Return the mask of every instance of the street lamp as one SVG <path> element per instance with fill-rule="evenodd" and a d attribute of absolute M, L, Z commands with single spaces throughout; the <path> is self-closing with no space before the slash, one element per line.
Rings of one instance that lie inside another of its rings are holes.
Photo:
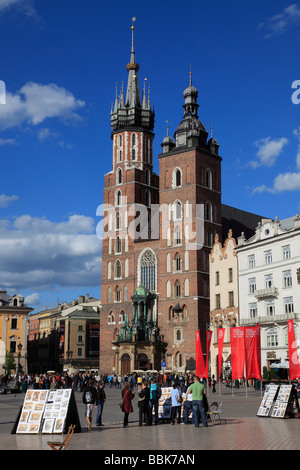
<path fill-rule="evenodd" d="M 18 358 L 17 372 L 16 375 L 17 383 L 19 383 L 19 373 L 21 365 L 20 363 L 21 355 L 21 351 L 23 346 L 20 342 L 17 347 L 18 351 L 19 351 L 17 356 Z"/>

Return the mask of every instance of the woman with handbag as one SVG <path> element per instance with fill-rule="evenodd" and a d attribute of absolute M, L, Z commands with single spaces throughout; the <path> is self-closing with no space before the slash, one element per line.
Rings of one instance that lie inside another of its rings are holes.
<path fill-rule="evenodd" d="M 129 413 L 132 413 L 133 411 L 132 403 L 131 403 L 133 399 L 135 394 L 130 390 L 130 386 L 129 382 L 126 382 L 122 391 L 122 400 L 120 404 L 121 408 L 124 413 L 124 417 L 123 426 L 125 428 L 129 427 L 128 426 Z"/>
<path fill-rule="evenodd" d="M 181 421 L 181 411 L 182 397 L 181 392 L 179 388 L 179 383 L 173 383 L 173 388 L 171 392 L 172 407 L 171 412 L 171 424 L 173 425 L 175 424 L 176 414 L 177 416 L 177 423 L 179 424 Z"/>

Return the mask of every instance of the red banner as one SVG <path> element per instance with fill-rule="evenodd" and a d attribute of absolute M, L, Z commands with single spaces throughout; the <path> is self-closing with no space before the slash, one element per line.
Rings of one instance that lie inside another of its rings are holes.
<path fill-rule="evenodd" d="M 223 349 L 223 345 L 225 332 L 225 328 L 219 328 L 218 331 L 218 362 L 219 378 L 221 377 L 222 373 L 222 367 Z"/>
<path fill-rule="evenodd" d="M 245 327 L 245 351 L 246 373 L 246 380 L 254 378 L 261 380 L 261 359 L 260 336 L 260 326 L 256 325 L 255 327 Z"/>
<path fill-rule="evenodd" d="M 292 319 L 288 321 L 288 336 L 289 358 L 289 379 L 292 380 L 296 378 L 300 378 L 300 372 L 299 357 L 297 349 L 297 345 L 295 339 L 294 324 Z"/>
<path fill-rule="evenodd" d="M 206 337 L 207 347 L 206 365 L 206 379 L 208 379 L 208 373 L 209 357 L 210 347 L 212 335 L 212 331 L 208 330 L 207 331 Z"/>
<path fill-rule="evenodd" d="M 236 327 L 231 329 L 231 352 L 232 374 L 232 380 L 238 379 L 242 379 L 244 376 L 245 352 L 245 332 L 244 327 Z"/>
<path fill-rule="evenodd" d="M 206 369 L 203 356 L 201 343 L 200 336 L 200 332 L 199 330 L 195 332 L 196 352 L 196 374 L 199 378 L 203 378 L 206 377 Z"/>

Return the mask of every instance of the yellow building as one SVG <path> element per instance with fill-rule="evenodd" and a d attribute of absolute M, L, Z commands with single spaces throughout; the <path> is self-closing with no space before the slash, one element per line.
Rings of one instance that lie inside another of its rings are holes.
<path fill-rule="evenodd" d="M 232 236 L 232 231 L 229 230 L 228 237 L 225 241 L 223 247 L 219 240 L 218 235 L 216 235 L 214 244 L 210 254 L 210 328 L 213 332 L 210 353 L 211 375 L 215 375 L 215 379 L 219 377 L 218 368 L 218 328 L 225 328 L 223 348 L 223 372 L 230 367 L 231 359 L 230 328 L 238 326 L 239 320 L 238 293 L 238 266 L 236 252 L 235 250 L 237 246 L 236 241 Z"/>
<path fill-rule="evenodd" d="M 17 295 L 10 296 L 5 290 L 0 290 L 0 375 L 5 374 L 5 370 L 3 366 L 5 362 L 5 357 L 7 352 L 12 352 L 15 357 L 16 367 L 18 363 L 18 355 L 20 352 L 20 364 L 24 373 L 27 373 L 27 342 L 28 320 L 28 315 L 33 309 L 24 305 L 24 297 Z"/>

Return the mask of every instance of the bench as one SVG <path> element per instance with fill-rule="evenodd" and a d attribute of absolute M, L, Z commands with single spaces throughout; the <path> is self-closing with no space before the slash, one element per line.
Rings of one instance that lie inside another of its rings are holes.
<path fill-rule="evenodd" d="M 75 429 L 75 425 L 70 425 L 70 426 L 67 433 L 65 438 L 64 441 L 60 442 L 52 441 L 48 441 L 47 443 L 52 449 L 53 450 L 66 450 L 70 442 L 73 435 Z"/>

